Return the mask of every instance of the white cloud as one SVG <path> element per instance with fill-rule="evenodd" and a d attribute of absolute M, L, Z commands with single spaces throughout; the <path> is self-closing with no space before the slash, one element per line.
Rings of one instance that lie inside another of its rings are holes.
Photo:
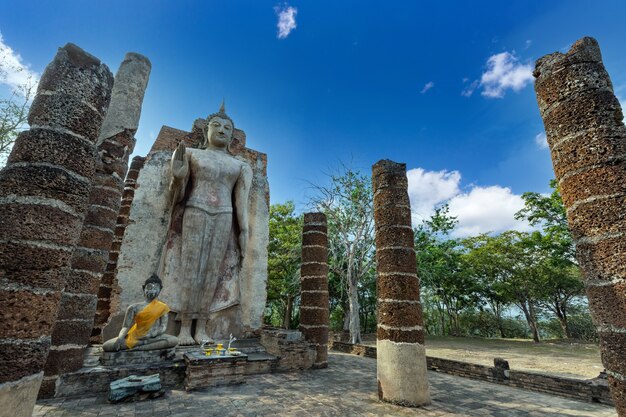
<path fill-rule="evenodd" d="M 525 49 L 528 49 L 532 44 L 532 40 L 526 40 L 525 43 Z"/>
<path fill-rule="evenodd" d="M 407 171 L 408 183 L 408 191 L 411 204 L 413 225 L 417 226 L 432 215 L 436 206 L 445 203 L 449 205 L 451 216 L 457 216 L 458 224 L 452 235 L 456 237 L 465 237 L 490 232 L 498 233 L 508 230 L 530 231 L 531 227 L 527 222 L 514 220 L 514 214 L 525 206 L 521 196 L 513 194 L 510 189 L 496 185 L 487 187 L 471 186 L 468 192 L 462 192 L 459 187 L 461 178 L 460 171 L 426 171 L 420 167 Z"/>
<path fill-rule="evenodd" d="M 623 118 L 623 122 L 626 123 L 626 100 L 620 100 L 621 109 L 622 109 Z"/>
<path fill-rule="evenodd" d="M 21 56 L 5 43 L 1 33 L 0 34 L 0 84 L 6 85 L 12 90 L 19 94 L 24 95 L 24 87 L 33 87 L 32 92 L 35 90 L 39 79 L 39 74 L 31 70 L 29 65 L 24 63 Z"/>
<path fill-rule="evenodd" d="M 278 17 L 278 21 L 277 26 L 278 32 L 277 36 L 279 39 L 283 39 L 287 38 L 291 31 L 297 27 L 295 18 L 297 14 L 297 9 L 291 6 L 285 4 L 282 6 L 276 6 L 274 9 Z"/>
<path fill-rule="evenodd" d="M 531 227 L 527 222 L 514 219 L 514 214 L 524 207 L 524 202 L 521 196 L 513 194 L 510 189 L 496 185 L 487 187 L 474 187 L 467 193 L 456 195 L 449 202 L 450 215 L 457 217 L 459 223 L 453 234 L 457 237 L 463 237 L 474 236 L 481 233 L 493 232 L 498 233 L 508 230 L 531 231 Z"/>
<path fill-rule="evenodd" d="M 422 220 L 428 219 L 434 212 L 434 207 L 439 204 L 448 200 L 456 195 L 460 192 L 459 185 L 461 178 L 461 174 L 457 171 L 426 171 L 421 168 L 416 168 L 407 171 L 408 185 L 408 191 L 412 209 L 414 226 L 420 224 Z"/>
<path fill-rule="evenodd" d="M 514 53 L 503 52 L 489 57 L 486 64 L 487 69 L 482 74 L 480 80 L 475 80 L 469 83 L 469 79 L 464 78 L 462 83 L 466 84 L 460 95 L 467 97 L 471 97 L 477 88 L 482 88 L 481 95 L 490 98 L 503 98 L 507 90 L 519 91 L 529 83 L 533 81 L 532 68 L 531 64 L 521 64 Z M 530 41 L 526 41 L 526 48 L 530 47 Z"/>
<path fill-rule="evenodd" d="M 535 142 L 537 146 L 541 149 L 548 149 L 548 145 L 547 138 L 545 132 L 539 132 L 535 137 Z"/>
<path fill-rule="evenodd" d="M 462 90 L 461 95 L 467 97 L 471 97 L 474 92 L 479 85 L 479 80 L 475 80 L 469 84 Z M 464 78 L 462 82 L 467 83 L 468 82 L 468 78 Z"/>
<path fill-rule="evenodd" d="M 515 91 L 520 90 L 533 80 L 532 69 L 531 64 L 521 64 L 516 56 L 508 52 L 504 52 L 490 56 L 487 61 L 487 70 L 481 76 L 480 84 L 483 89 L 481 95 L 492 98 L 500 98 L 504 97 L 506 89 L 511 89 Z"/>
<path fill-rule="evenodd" d="M 434 85 L 435 85 L 433 81 L 430 81 L 426 83 L 421 91 L 421 94 L 423 94 L 425 93 L 434 87 Z"/>

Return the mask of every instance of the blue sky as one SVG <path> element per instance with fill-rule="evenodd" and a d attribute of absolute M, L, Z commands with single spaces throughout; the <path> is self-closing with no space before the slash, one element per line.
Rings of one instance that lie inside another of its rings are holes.
<path fill-rule="evenodd" d="M 0 0 L 0 30 L 3 44 L 27 70 L 40 75 L 58 47 L 72 41 L 101 59 L 115 72 L 127 51 L 140 52 L 152 61 L 152 72 L 145 98 L 135 154 L 145 155 L 163 124 L 189 131 L 194 119 L 216 111 L 223 96 L 237 127 L 246 130 L 249 146 L 268 154 L 271 203 L 295 200 L 299 210 L 305 210 L 310 183 L 322 184 L 342 162 L 369 174 L 372 163 L 387 157 L 407 164 L 415 222 L 430 214 L 434 205 L 449 201 L 452 213 L 460 218 L 459 235 L 528 227 L 513 220 L 512 214 L 520 208 L 520 194 L 526 191 L 546 192 L 553 174 L 548 150 L 541 146 L 543 127 L 536 103 L 530 74 L 536 59 L 548 53 L 565 50 L 576 40 L 586 35 L 597 38 L 616 91 L 622 101 L 626 99 L 625 4 L 618 1 L 433 2 L 293 1 L 108 1 L 104 2 Z M 6 80 L 0 93 L 7 94 L 12 84 Z"/>

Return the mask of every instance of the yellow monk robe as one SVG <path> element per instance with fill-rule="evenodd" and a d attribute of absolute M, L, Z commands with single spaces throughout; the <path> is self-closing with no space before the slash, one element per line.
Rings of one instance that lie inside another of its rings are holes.
<path fill-rule="evenodd" d="M 138 343 L 139 339 L 146 335 L 154 323 L 162 316 L 170 311 L 169 307 L 164 303 L 156 299 L 152 301 L 138 313 L 135 318 L 135 323 L 128 332 L 126 338 L 126 345 L 131 349 Z"/>

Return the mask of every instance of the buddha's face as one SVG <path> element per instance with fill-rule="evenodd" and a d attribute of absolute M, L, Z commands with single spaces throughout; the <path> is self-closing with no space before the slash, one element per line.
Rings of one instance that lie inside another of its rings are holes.
<path fill-rule="evenodd" d="M 223 148 L 227 147 L 230 143 L 232 139 L 233 131 L 233 126 L 231 122 L 227 119 L 216 116 L 216 117 L 211 118 L 208 124 L 208 128 L 207 135 L 208 143 L 213 146 L 219 148 Z"/>
<path fill-rule="evenodd" d="M 161 286 L 158 283 L 154 282 L 150 282 L 145 285 L 143 289 L 145 298 L 149 301 L 151 301 L 157 298 L 161 290 Z"/>

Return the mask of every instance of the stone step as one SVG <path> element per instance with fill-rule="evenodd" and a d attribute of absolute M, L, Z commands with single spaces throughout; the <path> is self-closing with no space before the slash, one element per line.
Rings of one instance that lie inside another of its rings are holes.
<path fill-rule="evenodd" d="M 278 359 L 277 356 L 272 355 L 266 352 L 254 352 L 256 353 L 251 353 L 247 354 L 248 362 L 265 361 L 274 361 Z"/>
<path fill-rule="evenodd" d="M 260 343 L 260 338 L 250 338 L 248 339 L 235 340 L 231 345 L 231 347 L 235 348 L 245 354 L 260 353 L 266 352 L 266 350 Z"/>

